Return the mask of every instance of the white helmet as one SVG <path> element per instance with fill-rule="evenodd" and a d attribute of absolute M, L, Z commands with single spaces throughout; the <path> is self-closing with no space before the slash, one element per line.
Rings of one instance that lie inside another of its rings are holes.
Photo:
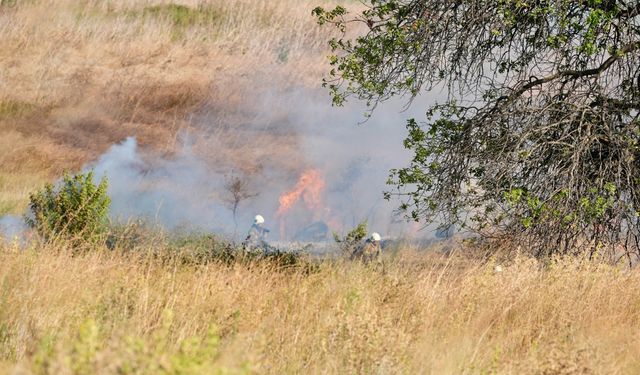
<path fill-rule="evenodd" d="M 262 224 L 266 221 L 265 220 L 261 215 L 256 215 L 254 219 L 254 223 L 257 224 Z"/>
<path fill-rule="evenodd" d="M 381 240 L 381 236 L 377 232 L 373 232 L 375 233 L 372 233 L 370 238 L 371 238 L 372 241 L 376 241 L 377 242 Z"/>

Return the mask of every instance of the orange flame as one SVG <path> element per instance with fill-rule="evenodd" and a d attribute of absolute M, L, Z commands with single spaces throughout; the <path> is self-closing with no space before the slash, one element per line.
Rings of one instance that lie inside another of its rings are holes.
<path fill-rule="evenodd" d="M 322 207 L 322 193 L 325 187 L 325 182 L 319 170 L 314 169 L 310 169 L 303 172 L 295 186 L 290 190 L 282 195 L 279 199 L 280 206 L 277 211 L 277 216 L 280 217 L 290 210 L 301 198 L 309 209 L 316 209 Z"/>
<path fill-rule="evenodd" d="M 302 173 L 295 186 L 290 190 L 282 194 L 279 199 L 279 207 L 275 215 L 280 218 L 280 238 L 285 238 L 285 227 L 283 217 L 296 203 L 302 199 L 307 208 L 311 210 L 323 209 L 322 194 L 326 185 L 321 172 L 316 169 L 308 169 Z"/>

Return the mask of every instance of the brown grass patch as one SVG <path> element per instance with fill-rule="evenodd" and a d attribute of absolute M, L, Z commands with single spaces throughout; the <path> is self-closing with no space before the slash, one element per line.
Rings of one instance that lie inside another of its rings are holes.
<path fill-rule="evenodd" d="M 255 151 L 270 145 L 279 145 L 283 153 L 295 153 L 296 143 L 290 134 L 270 135 L 259 142 L 237 143 L 242 139 L 253 139 L 241 130 L 234 131 L 255 116 L 245 95 L 254 91 L 290 85 L 318 85 L 325 68 L 327 34 L 317 26 L 310 12 L 317 2 L 288 0 L 270 1 L 181 1 L 173 3 L 140 0 L 92 1 L 49 0 L 4 4 L 0 14 L 0 65 L 1 69 L 0 84 L 0 164 L 5 172 L 26 171 L 53 179 L 66 169 L 75 169 L 96 158 L 111 145 L 131 135 L 137 136 L 141 147 L 163 155 L 170 155 L 180 148 L 178 133 L 188 132 L 197 138 L 215 135 L 231 139 L 215 140 L 219 155 L 205 157 L 221 164 L 248 171 L 260 170 L 259 159 L 275 163 L 292 160 L 278 155 L 265 157 L 266 152 Z M 204 108 L 225 120 L 223 129 L 213 129 L 213 124 L 194 126 L 192 117 Z M 198 150 L 211 150 L 210 141 L 203 141 Z"/>
<path fill-rule="evenodd" d="M 0 336 L 0 361 L 28 372 L 71 373 L 153 373 L 164 370 L 204 373 L 225 369 L 235 372 L 288 373 L 489 373 L 521 374 L 592 373 L 637 373 L 640 368 L 635 358 L 640 354 L 640 274 L 600 264 L 567 259 L 554 261 L 544 268 L 534 260 L 519 257 L 500 273 L 494 273 L 492 262 L 480 264 L 435 254 L 415 253 L 388 260 L 385 272 L 351 263 L 325 262 L 314 273 L 278 272 L 266 264 L 185 266 L 145 259 L 145 255 L 127 256 L 101 251 L 74 258 L 51 248 L 39 248 L 36 252 L 5 248 L 1 253 Z"/>

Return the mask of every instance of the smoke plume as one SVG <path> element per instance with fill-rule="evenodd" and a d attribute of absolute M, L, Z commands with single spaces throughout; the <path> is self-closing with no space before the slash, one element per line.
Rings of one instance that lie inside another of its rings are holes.
<path fill-rule="evenodd" d="M 3 241 L 8 244 L 12 243 L 15 241 L 23 242 L 25 237 L 25 233 L 28 231 L 23 218 L 19 216 L 15 215 L 7 215 L 0 217 L 0 241 Z"/>
<path fill-rule="evenodd" d="M 121 221 L 142 217 L 169 229 L 179 228 L 200 229 L 240 237 L 251 224 L 254 215 L 261 214 L 267 219 L 267 226 L 273 228 L 274 239 L 286 240 L 305 227 L 318 221 L 326 222 L 331 230 L 342 232 L 367 219 L 371 230 L 394 237 L 406 234 L 412 227 L 393 214 L 398 202 L 384 200 L 382 192 L 390 187 L 386 186 L 389 169 L 405 166 L 410 156 L 403 148 L 402 141 L 406 133 L 403 126 L 406 119 L 417 114 L 403 110 L 399 103 L 386 105 L 364 123 L 366 107 L 356 104 L 341 108 L 333 108 L 325 93 L 300 89 L 287 92 L 264 93 L 247 99 L 256 115 L 252 121 L 242 124 L 243 139 L 233 144 L 238 149 L 251 149 L 251 142 L 265 134 L 286 134 L 295 136 L 298 151 L 291 162 L 300 168 L 283 167 L 274 161 L 271 166 L 268 159 L 256 173 L 243 175 L 251 192 L 237 207 L 239 230 L 235 228 L 227 182 L 238 166 L 230 162 L 219 162 L 214 165 L 200 157 L 192 145 L 204 140 L 192 138 L 203 137 L 210 150 L 229 153 L 229 146 L 215 129 L 221 125 L 214 111 L 201 111 L 194 122 L 204 131 L 197 135 L 183 136 L 181 151 L 171 158 L 150 157 L 140 150 L 133 136 L 114 146 L 86 169 L 94 169 L 98 176 L 108 176 L 112 205 L 111 216 Z M 277 215 L 281 195 L 296 185 L 301 174 L 311 169 L 318 171 L 324 180 L 320 205 L 306 206 L 304 202 L 296 202 L 284 216 Z M 260 150 L 267 154 L 278 151 L 279 145 L 273 144 L 273 150 Z M 221 124 L 227 128 L 233 128 L 234 124 Z"/>
<path fill-rule="evenodd" d="M 217 112 L 215 107 L 205 107 L 193 115 L 194 131 L 181 133 L 179 151 L 171 156 L 159 156 L 139 147 L 135 137 L 131 136 L 111 146 L 109 150 L 83 169 L 95 171 L 97 178 L 108 177 L 112 203 L 110 213 L 112 220 L 120 222 L 141 219 L 170 230 L 180 228 L 207 231 L 241 239 L 257 214 L 264 216 L 272 234 L 271 240 L 290 240 L 307 227 L 326 228 L 330 231 L 344 232 L 364 220 L 368 221 L 370 230 L 389 237 L 397 237 L 415 233 L 415 225 L 407 223 L 393 213 L 399 202 L 383 200 L 383 191 L 390 189 L 386 184 L 390 169 L 406 166 L 411 159 L 402 142 L 406 134 L 404 126 L 407 118 L 420 116 L 415 112 L 425 106 L 413 104 L 412 111 L 403 111 L 402 103 L 388 103 L 374 112 L 364 124 L 366 107 L 355 102 L 339 108 L 332 107 L 325 91 L 304 89 L 290 89 L 246 95 L 245 103 L 252 116 L 241 122 Z M 285 211 L 281 205 L 283 195 L 298 185 L 305 172 L 320 181 L 312 188 L 300 191 L 295 201 Z M 0 218 L 0 230 L 8 239 L 24 230 L 21 218 L 11 217 Z M 230 186 L 241 187 L 244 191 L 231 191 Z M 258 166 L 247 172 L 246 163 Z"/>

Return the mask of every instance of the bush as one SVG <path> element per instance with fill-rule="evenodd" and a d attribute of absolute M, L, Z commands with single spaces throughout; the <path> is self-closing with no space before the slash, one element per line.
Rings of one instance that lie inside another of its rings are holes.
<path fill-rule="evenodd" d="M 212 262 L 218 262 L 229 265 L 241 263 L 248 264 L 254 264 L 260 262 L 266 262 L 278 269 L 295 268 L 301 267 L 305 269 L 309 267 L 309 263 L 307 259 L 301 251 L 283 251 L 279 249 L 270 247 L 266 252 L 259 251 L 257 252 L 247 251 L 222 237 L 210 234 L 193 232 L 175 236 L 171 238 L 166 249 L 166 255 L 173 256 L 178 256 L 182 263 L 191 264 L 206 264 Z"/>
<path fill-rule="evenodd" d="M 81 173 L 73 176 L 65 175 L 61 184 L 57 187 L 48 183 L 43 189 L 30 195 L 30 214 L 26 219 L 27 224 L 36 230 L 46 240 L 62 237 L 71 239 L 96 240 L 105 231 L 107 222 L 107 215 L 110 203 L 110 199 L 107 194 L 107 179 L 103 178 L 97 186 L 93 181 L 93 171 L 85 174 Z"/>
<path fill-rule="evenodd" d="M 292 249 L 284 251 L 270 246 L 264 251 L 246 251 L 239 245 L 221 235 L 198 231 L 174 231 L 166 232 L 159 228 L 153 228 L 143 221 L 135 221 L 125 225 L 111 225 L 105 243 L 108 249 L 122 253 L 144 253 L 147 258 L 155 260 L 165 264 L 176 264 L 197 266 L 215 263 L 230 266 L 240 265 L 251 266 L 259 264 L 268 265 L 279 271 L 292 270 L 310 273 L 317 269 L 317 264 L 305 254 L 304 249 Z"/>
<path fill-rule="evenodd" d="M 193 232 L 188 232 L 184 233 L 174 232 L 169 236 L 168 241 L 163 247 L 163 256 L 170 258 L 178 258 L 182 264 L 206 264 L 212 262 L 221 262 L 227 264 L 233 264 L 237 259 L 237 250 L 232 243 L 221 237 L 207 233 Z"/>
<path fill-rule="evenodd" d="M 350 231 L 342 238 L 336 233 L 333 233 L 334 239 L 338 245 L 341 251 L 344 256 L 350 256 L 361 241 L 366 237 L 367 233 L 367 221 L 365 220 L 356 227 Z"/>

